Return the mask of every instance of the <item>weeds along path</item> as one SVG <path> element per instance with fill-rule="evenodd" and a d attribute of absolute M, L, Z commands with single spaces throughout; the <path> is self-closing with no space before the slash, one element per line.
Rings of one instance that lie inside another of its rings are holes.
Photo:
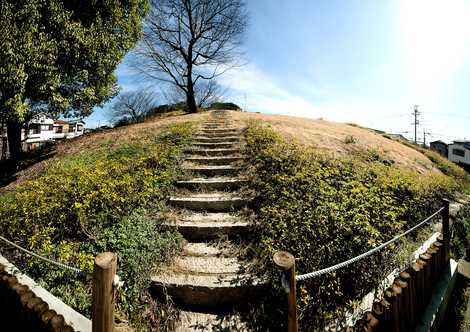
<path fill-rule="evenodd" d="M 177 182 L 178 193 L 169 199 L 173 209 L 163 217 L 168 226 L 177 227 L 186 240 L 182 256 L 178 257 L 173 266 L 152 278 L 152 289 L 159 297 L 168 295 L 181 311 L 179 321 L 176 325 L 176 331 L 248 331 L 247 327 L 236 312 L 243 311 L 250 299 L 256 298 L 258 292 L 262 291 L 263 283 L 250 274 L 250 259 L 243 253 L 250 226 L 251 212 L 247 207 L 250 201 L 247 186 L 247 180 L 243 175 L 245 158 L 243 152 L 242 128 L 235 126 L 225 111 L 213 111 L 209 120 L 202 125 L 188 150 L 182 166 L 186 177 Z"/>

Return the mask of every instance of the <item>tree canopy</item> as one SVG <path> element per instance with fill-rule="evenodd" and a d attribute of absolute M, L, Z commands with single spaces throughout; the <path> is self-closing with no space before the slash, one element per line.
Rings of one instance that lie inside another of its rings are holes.
<path fill-rule="evenodd" d="M 148 11 L 148 0 L 112 0 L 106 1 L 84 0 L 3 0 L 0 4 L 0 80 L 0 114 L 10 127 L 8 131 L 9 141 L 17 141 L 18 128 L 12 128 L 23 122 L 29 110 L 36 106 L 58 115 L 69 116 L 85 116 L 90 114 L 93 107 L 106 101 L 117 93 L 117 88 L 114 70 L 127 51 L 134 46 L 140 36 L 142 28 L 142 20 Z M 10 144 L 10 149 L 17 149 Z M 12 137 L 14 131 L 16 136 Z"/>

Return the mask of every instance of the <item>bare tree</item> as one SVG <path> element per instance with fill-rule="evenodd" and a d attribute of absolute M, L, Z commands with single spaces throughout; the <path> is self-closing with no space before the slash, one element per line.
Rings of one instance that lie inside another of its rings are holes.
<path fill-rule="evenodd" d="M 194 90 L 195 100 L 198 108 L 207 107 L 214 102 L 218 102 L 222 100 L 225 94 L 226 90 L 219 85 L 215 79 L 207 81 L 203 80 L 196 82 Z M 172 85 L 167 89 L 162 92 L 162 94 L 167 103 L 172 104 L 176 104 L 182 101 L 186 100 L 186 96 L 185 92 L 176 86 Z"/>
<path fill-rule="evenodd" d="M 115 121 L 123 120 L 127 120 L 131 122 L 138 122 L 144 119 L 147 114 L 153 109 L 158 106 L 157 103 L 157 94 L 149 90 L 143 89 L 144 90 L 124 92 L 117 96 L 117 100 L 112 109 L 111 114 Z"/>
<path fill-rule="evenodd" d="M 137 48 L 134 67 L 148 77 L 169 83 L 181 91 L 184 95 L 190 112 L 197 112 L 196 91 L 197 87 L 216 87 L 208 83 L 227 70 L 241 64 L 239 59 L 241 55 L 238 49 L 247 25 L 247 15 L 243 0 L 151 0 L 152 8 L 150 13 L 145 22 L 143 39 Z M 202 96 L 201 100 L 207 99 Z"/>

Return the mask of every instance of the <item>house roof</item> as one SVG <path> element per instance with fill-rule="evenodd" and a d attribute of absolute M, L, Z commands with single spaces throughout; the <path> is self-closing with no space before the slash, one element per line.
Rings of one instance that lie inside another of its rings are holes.
<path fill-rule="evenodd" d="M 440 140 L 435 140 L 437 141 L 430 142 L 430 144 L 443 144 L 447 146 L 447 143 L 444 142 Z"/>
<path fill-rule="evenodd" d="M 54 120 L 54 124 L 69 124 L 69 122 L 62 120 Z"/>

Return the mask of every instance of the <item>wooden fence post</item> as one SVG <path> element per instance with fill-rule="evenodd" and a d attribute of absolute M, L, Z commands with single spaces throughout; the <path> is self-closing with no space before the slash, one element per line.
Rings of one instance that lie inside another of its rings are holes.
<path fill-rule="evenodd" d="M 449 262 L 450 258 L 450 230 L 449 223 L 450 215 L 449 208 L 450 204 L 449 200 L 445 199 L 443 200 L 444 208 L 441 213 L 442 219 L 442 229 L 444 253 L 444 264 L 446 264 L 442 267 L 445 268 L 445 265 Z"/>
<path fill-rule="evenodd" d="M 114 290 L 113 283 L 117 269 L 117 257 L 114 253 L 108 252 L 100 254 L 95 258 L 93 276 L 93 295 L 92 332 L 114 332 Z"/>
<path fill-rule="evenodd" d="M 283 251 L 279 251 L 274 254 L 273 260 L 277 267 L 281 269 L 284 275 L 285 279 L 289 282 L 288 305 L 288 332 L 298 332 L 297 310 L 296 301 L 296 289 L 295 266 L 295 260 L 294 256 L 287 252 Z"/>

